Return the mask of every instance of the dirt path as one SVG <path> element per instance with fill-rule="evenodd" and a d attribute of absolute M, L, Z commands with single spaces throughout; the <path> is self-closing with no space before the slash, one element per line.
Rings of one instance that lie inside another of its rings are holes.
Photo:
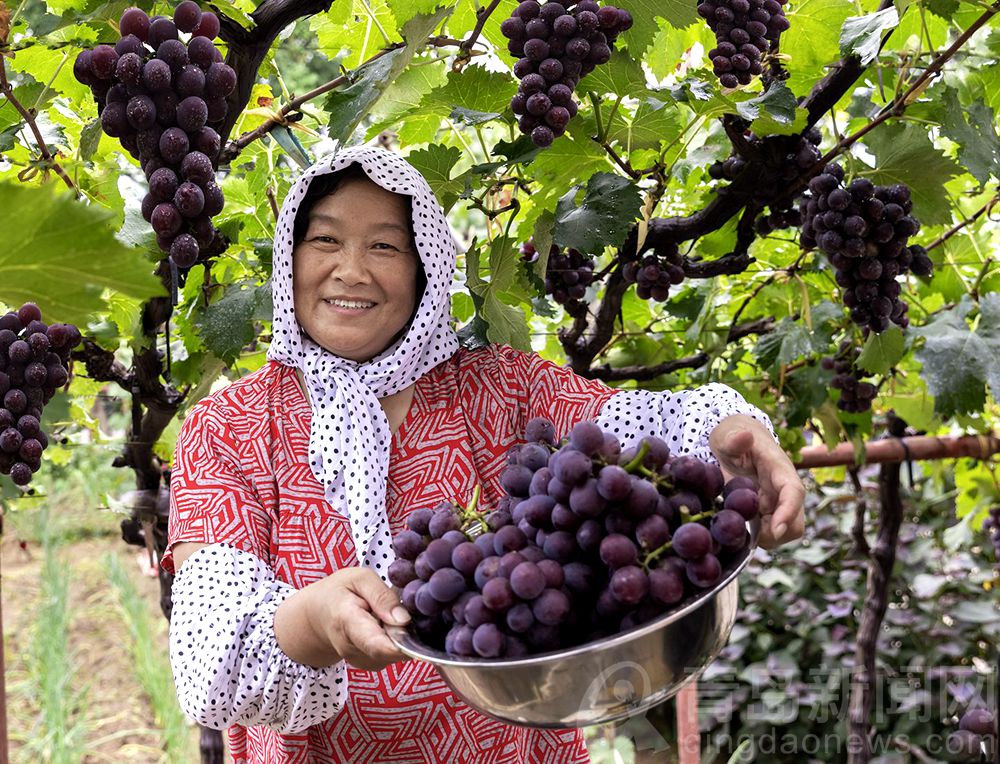
<path fill-rule="evenodd" d="M 130 635 L 122 620 L 115 600 L 116 594 L 107 577 L 104 555 L 116 555 L 141 596 L 152 621 L 154 638 L 166 653 L 166 622 L 158 608 L 159 590 L 157 580 L 142 575 L 135 559 L 136 548 L 126 546 L 120 539 L 108 536 L 82 540 L 60 547 L 59 558 L 70 570 L 69 606 L 71 617 L 69 645 L 73 663 L 78 670 L 70 689 L 88 688 L 84 707 L 87 720 L 84 762 L 91 764 L 107 762 L 139 762 L 153 764 L 166 761 L 150 703 L 143 692 L 129 654 Z M 38 702 L 28 680 L 27 653 L 39 602 L 43 553 L 36 543 L 23 550 L 12 537 L 3 540 L 2 585 L 9 732 L 12 764 L 35 764 L 35 760 L 24 751 L 24 743 L 37 734 Z M 196 745 L 198 731 L 193 725 L 189 731 Z"/>

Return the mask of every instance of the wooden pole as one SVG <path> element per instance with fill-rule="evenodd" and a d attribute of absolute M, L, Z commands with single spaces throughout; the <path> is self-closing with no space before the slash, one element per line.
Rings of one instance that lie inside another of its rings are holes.
<path fill-rule="evenodd" d="M 940 437 L 918 436 L 899 438 L 888 438 L 870 441 L 866 445 L 862 462 L 869 464 L 893 462 L 964 458 L 986 459 L 1000 451 L 1000 437 L 983 436 Z M 804 447 L 795 466 L 802 469 L 838 466 L 850 466 L 856 463 L 856 447 L 850 443 L 841 443 L 830 451 L 824 445 Z"/>
<path fill-rule="evenodd" d="M 676 696 L 675 704 L 678 746 L 679 750 L 679 764 L 700 764 L 700 738 L 697 705 L 698 692 L 697 687 L 697 680 L 691 682 L 681 689 Z"/>

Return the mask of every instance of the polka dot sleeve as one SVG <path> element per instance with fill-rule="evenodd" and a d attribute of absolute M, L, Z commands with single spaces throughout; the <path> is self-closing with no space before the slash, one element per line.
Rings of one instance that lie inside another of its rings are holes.
<path fill-rule="evenodd" d="M 758 408 L 748 403 L 738 392 L 723 384 L 712 383 L 694 389 L 674 393 L 643 390 L 620 390 L 605 403 L 596 422 L 606 431 L 616 434 L 625 447 L 632 445 L 646 435 L 658 436 L 666 441 L 674 454 L 687 454 L 712 463 L 718 463 L 709 446 L 709 435 L 724 418 L 734 414 L 749 415 L 764 425 L 773 437 L 774 431 L 769 418 Z"/>
<path fill-rule="evenodd" d="M 179 702 L 185 713 L 199 724 L 218 730 L 237 724 L 245 726 L 266 726 L 280 733 L 296 733 L 335 715 L 347 699 L 346 666 L 344 662 L 318 669 L 294 661 L 281 650 L 274 635 L 273 620 L 278 606 L 297 591 L 294 587 L 275 579 L 274 571 L 254 555 L 227 544 L 213 544 L 192 553 L 173 581 L 173 608 L 169 632 L 169 655 Z"/>

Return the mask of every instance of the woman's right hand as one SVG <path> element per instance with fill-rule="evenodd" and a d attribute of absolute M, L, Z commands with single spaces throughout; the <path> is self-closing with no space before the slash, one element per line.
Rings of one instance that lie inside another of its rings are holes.
<path fill-rule="evenodd" d="M 410 617 L 394 591 L 385 585 L 375 572 L 367 568 L 353 567 L 339 570 L 321 580 L 309 585 L 303 592 L 309 591 L 308 619 L 315 634 L 323 639 L 338 656 L 352 666 L 364 670 L 377 671 L 392 663 L 408 659 L 395 646 L 383 629 L 382 623 L 402 626 L 409 622 Z"/>

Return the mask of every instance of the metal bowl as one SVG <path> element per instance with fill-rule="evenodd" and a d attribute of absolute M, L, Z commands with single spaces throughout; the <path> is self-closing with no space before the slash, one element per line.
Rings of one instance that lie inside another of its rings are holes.
<path fill-rule="evenodd" d="M 671 697 L 705 670 L 726 644 L 734 623 L 738 604 L 738 576 L 751 557 L 757 541 L 760 520 L 750 522 L 751 544 L 747 555 L 715 588 L 701 592 L 678 609 L 629 631 L 569 649 L 512 659 L 483 659 L 455 657 L 424 645 L 405 628 L 386 626 L 387 633 L 401 651 L 413 659 L 431 662 L 455 693 L 474 708 L 500 721 L 533 727 L 569 728 L 601 724 L 637 714 Z"/>

